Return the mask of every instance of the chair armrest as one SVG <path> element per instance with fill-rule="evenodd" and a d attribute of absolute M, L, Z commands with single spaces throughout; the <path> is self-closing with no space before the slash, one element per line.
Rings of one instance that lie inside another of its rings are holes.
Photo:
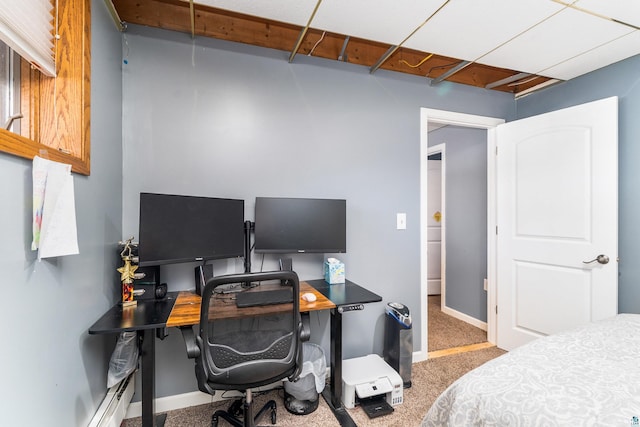
<path fill-rule="evenodd" d="M 192 326 L 181 326 L 179 328 L 182 333 L 186 348 L 187 356 L 192 359 L 197 358 L 200 354 L 200 349 L 197 344 Z"/>
<path fill-rule="evenodd" d="M 311 332 L 310 327 L 310 316 L 308 312 L 304 312 L 306 313 L 301 313 L 302 327 L 300 335 L 300 339 L 302 342 L 307 341 L 310 339 Z"/>

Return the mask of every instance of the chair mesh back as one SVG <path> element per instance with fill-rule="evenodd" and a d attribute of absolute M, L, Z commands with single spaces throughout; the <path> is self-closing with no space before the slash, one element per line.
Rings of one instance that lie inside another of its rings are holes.
<path fill-rule="evenodd" d="M 213 293 L 215 287 L 227 283 L 286 279 L 293 287 L 293 295 L 299 295 L 299 281 L 294 272 L 275 272 L 225 276 L 208 280 L 203 293 L 200 329 L 198 342 L 201 348 L 201 355 L 196 362 L 196 372 L 199 381 L 205 381 L 208 387 L 215 389 L 237 389 L 241 390 L 271 383 L 299 372 L 301 363 L 300 336 L 301 324 L 298 298 L 293 298 L 293 303 L 276 306 L 252 307 L 239 310 L 245 313 L 251 313 L 251 317 L 231 318 L 216 318 L 216 309 L 220 314 L 226 305 L 232 305 L 235 309 L 235 302 L 230 299 L 230 294 Z"/>
<path fill-rule="evenodd" d="M 293 320 L 291 315 L 272 315 L 256 318 L 209 322 L 210 331 L 208 345 L 212 360 L 217 368 L 227 368 L 255 360 L 286 360 L 292 351 L 293 331 Z"/>

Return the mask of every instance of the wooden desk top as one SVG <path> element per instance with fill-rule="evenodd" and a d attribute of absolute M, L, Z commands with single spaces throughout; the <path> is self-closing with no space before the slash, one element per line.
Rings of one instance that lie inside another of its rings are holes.
<path fill-rule="evenodd" d="M 200 319 L 200 315 L 201 297 L 194 292 L 188 291 L 183 291 L 179 293 L 165 327 L 171 327 L 188 326 L 198 324 Z M 265 306 L 241 308 L 236 307 L 233 294 L 224 294 L 215 305 L 215 311 L 216 317 L 229 318 L 251 316 L 257 314 L 267 314 L 282 311 L 284 304 Z M 316 301 L 310 302 L 300 299 L 300 311 L 305 312 L 335 308 L 336 305 L 313 287 L 305 282 L 300 282 L 300 295 L 308 292 L 313 293 L 316 297 Z"/>

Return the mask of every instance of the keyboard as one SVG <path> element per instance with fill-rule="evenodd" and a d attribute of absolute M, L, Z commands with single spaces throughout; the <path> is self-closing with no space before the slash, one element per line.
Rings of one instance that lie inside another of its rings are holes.
<path fill-rule="evenodd" d="M 292 292 L 292 288 L 286 288 L 261 291 L 241 292 L 236 295 L 236 306 L 240 308 L 248 307 L 269 305 L 286 303 L 290 303 L 293 301 Z"/>

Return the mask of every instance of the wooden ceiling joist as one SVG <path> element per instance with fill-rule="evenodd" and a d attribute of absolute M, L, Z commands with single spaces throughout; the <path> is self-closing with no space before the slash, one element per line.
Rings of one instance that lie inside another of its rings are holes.
<path fill-rule="evenodd" d="M 290 52 L 290 62 L 297 53 L 333 60 L 338 60 L 367 67 L 374 71 L 380 69 L 447 81 L 484 88 L 488 85 L 515 75 L 516 71 L 488 66 L 472 62 L 451 74 L 451 67 L 460 64 L 460 60 L 406 48 L 400 44 L 395 46 L 340 34 L 334 34 L 310 27 L 314 15 L 309 18 L 309 25 L 305 27 L 274 21 L 200 5 L 194 0 L 104 0 L 112 2 L 123 25 L 127 23 L 160 28 L 195 35 L 242 43 Z M 515 93 L 531 88 L 549 79 L 541 76 L 537 81 L 519 83 L 515 86 L 503 85 L 492 90 Z M 325 32 L 322 43 L 315 45 Z M 190 9 L 193 3 L 193 14 Z"/>

